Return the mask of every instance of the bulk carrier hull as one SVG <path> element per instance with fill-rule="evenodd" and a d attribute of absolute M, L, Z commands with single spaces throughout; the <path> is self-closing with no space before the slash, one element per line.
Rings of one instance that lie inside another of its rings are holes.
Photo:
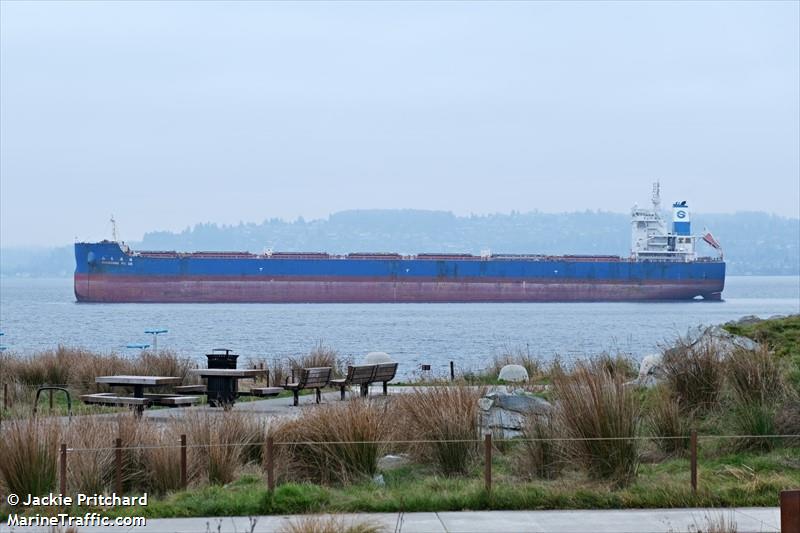
<path fill-rule="evenodd" d="M 696 298 L 719 300 L 724 287 L 725 263 L 720 260 L 673 261 L 669 260 L 633 260 L 609 256 L 514 256 L 508 255 L 476 256 L 456 254 L 422 254 L 415 256 L 401 256 L 397 254 L 351 254 L 342 256 L 314 253 L 283 253 L 264 255 L 218 252 L 181 253 L 173 252 L 133 252 L 113 241 L 76 244 L 75 296 L 79 302 L 138 302 L 189 303 L 194 302 L 309 303 L 404 302 L 513 302 L 690 300 Z"/>

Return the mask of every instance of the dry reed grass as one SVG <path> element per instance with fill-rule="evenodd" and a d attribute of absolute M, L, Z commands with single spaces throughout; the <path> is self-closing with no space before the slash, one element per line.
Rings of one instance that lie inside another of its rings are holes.
<path fill-rule="evenodd" d="M 2 438 L 0 438 L 0 480 L 7 492 L 22 495 L 29 494 L 39 496 L 50 492 L 55 489 L 57 478 L 57 463 L 59 442 L 62 431 L 59 423 L 51 419 L 32 419 L 24 420 L 5 421 L 2 426 Z"/>
<path fill-rule="evenodd" d="M 561 431 L 556 416 L 529 416 L 522 428 L 523 439 L 516 458 L 519 471 L 524 473 L 524 477 L 544 479 L 555 479 L 559 477 L 566 464 L 566 459 L 564 445 L 561 441 L 550 440 L 561 436 Z"/>
<path fill-rule="evenodd" d="M 381 524 L 373 522 L 361 520 L 348 520 L 343 517 L 337 516 L 307 516 L 300 518 L 291 520 L 279 529 L 279 533 L 379 533 L 386 530 Z"/>
<path fill-rule="evenodd" d="M 559 405 L 557 416 L 566 436 L 576 439 L 567 443 L 567 453 L 586 469 L 591 478 L 611 481 L 618 485 L 625 485 L 636 477 L 639 461 L 637 437 L 639 425 L 639 407 L 631 390 L 625 387 L 622 375 L 613 376 L 606 372 L 596 372 L 591 365 L 578 363 L 571 373 L 554 374 L 554 392 Z"/>
<path fill-rule="evenodd" d="M 654 393 L 652 400 L 648 407 L 646 422 L 649 433 L 654 437 L 654 441 L 661 451 L 667 455 L 678 456 L 686 452 L 689 446 L 689 437 L 691 421 L 691 415 L 686 415 L 682 412 L 678 403 L 672 396 L 669 390 L 664 387 L 659 387 Z"/>
<path fill-rule="evenodd" d="M 188 443 L 192 446 L 189 455 L 189 474 L 192 479 L 200 479 L 204 477 L 212 484 L 225 484 L 234 480 L 240 468 L 252 462 L 260 460 L 260 443 L 264 441 L 266 433 L 266 427 L 263 420 L 242 413 L 230 412 L 212 414 L 196 412 L 187 415 L 175 423 L 175 432 L 186 434 Z"/>
<path fill-rule="evenodd" d="M 725 359 L 725 366 L 728 382 L 737 401 L 749 403 L 759 403 L 764 404 L 780 402 L 789 394 L 789 388 L 785 378 L 787 371 L 783 361 L 772 354 L 767 347 L 760 347 L 754 350 L 736 349 Z"/>
<path fill-rule="evenodd" d="M 293 369 L 323 367 L 332 367 L 334 376 L 339 377 L 346 375 L 347 365 L 352 363 L 352 359 L 348 358 L 341 358 L 336 350 L 320 341 L 308 354 L 297 357 L 288 359 L 288 366 L 289 372 Z"/>
<path fill-rule="evenodd" d="M 151 351 L 143 351 L 132 357 L 123 357 L 115 353 L 103 354 L 79 348 L 60 346 L 53 350 L 47 350 L 28 355 L 3 354 L 0 358 L 0 372 L 4 382 L 17 383 L 27 387 L 34 387 L 45 384 L 65 385 L 81 393 L 96 389 L 95 378 L 102 375 L 126 374 L 149 375 L 163 375 L 181 377 L 187 382 L 196 379 L 188 373 L 195 365 L 187 358 L 182 358 L 173 352 L 161 349 L 157 354 Z"/>
<path fill-rule="evenodd" d="M 708 410 L 714 408 L 718 403 L 722 389 L 724 377 L 724 364 L 714 340 L 705 336 L 702 340 L 692 343 L 685 339 L 679 338 L 676 342 L 676 346 L 665 351 L 663 357 L 663 366 L 668 384 L 674 397 L 685 413 L 697 410 Z"/>
<path fill-rule="evenodd" d="M 397 436 L 401 439 L 425 440 L 432 441 L 411 446 L 412 453 L 423 460 L 432 461 L 445 475 L 466 474 L 476 458 L 479 450 L 479 413 L 478 400 L 485 394 L 485 387 L 453 386 L 432 386 L 423 388 L 417 388 L 411 393 L 399 395 L 394 399 Z"/>
<path fill-rule="evenodd" d="M 303 412 L 296 419 L 283 422 L 272 431 L 276 442 L 286 442 L 277 446 L 277 452 L 291 479 L 324 483 L 346 483 L 372 477 L 377 473 L 377 464 L 386 447 L 384 442 L 390 435 L 392 428 L 392 420 L 385 403 L 358 398 L 342 404 L 323 405 Z"/>

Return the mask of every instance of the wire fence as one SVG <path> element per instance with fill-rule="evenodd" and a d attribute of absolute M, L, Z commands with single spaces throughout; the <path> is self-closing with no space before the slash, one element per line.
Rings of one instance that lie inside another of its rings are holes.
<path fill-rule="evenodd" d="M 542 442 L 608 441 L 689 440 L 690 480 L 692 490 L 695 494 L 698 489 L 698 442 L 702 440 L 769 439 L 800 439 L 800 434 L 736 435 L 716 435 L 712 434 L 700 435 L 693 429 L 689 435 L 656 437 L 652 436 L 600 437 L 502 438 L 496 440 L 489 432 L 481 438 L 467 439 L 393 439 L 344 441 L 340 440 L 282 441 L 269 436 L 263 441 L 200 443 L 189 443 L 186 434 L 182 434 L 176 443 L 123 445 L 121 438 L 117 437 L 112 446 L 84 447 L 70 447 L 65 443 L 61 444 L 59 450 L 60 491 L 66 494 L 68 453 L 115 451 L 115 486 L 122 487 L 123 452 L 162 449 L 180 450 L 181 466 L 180 476 L 182 488 L 186 488 L 188 477 L 187 452 L 191 449 L 216 448 L 259 447 L 264 450 L 264 465 L 266 470 L 268 490 L 273 491 L 275 487 L 275 448 L 281 446 L 368 445 L 460 444 L 484 445 L 484 476 L 485 490 L 491 493 L 492 479 L 492 460 L 494 447 L 505 443 Z"/>

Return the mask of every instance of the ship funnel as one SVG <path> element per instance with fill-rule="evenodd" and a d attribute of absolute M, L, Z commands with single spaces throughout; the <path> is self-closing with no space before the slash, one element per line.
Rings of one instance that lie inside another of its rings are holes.
<path fill-rule="evenodd" d="M 673 204 L 673 234 L 678 235 L 687 236 L 691 235 L 691 227 L 690 212 L 686 201 L 678 202 Z"/>

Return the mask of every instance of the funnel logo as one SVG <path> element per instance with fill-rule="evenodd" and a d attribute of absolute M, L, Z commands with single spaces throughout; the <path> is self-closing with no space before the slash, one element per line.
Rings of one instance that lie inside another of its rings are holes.
<path fill-rule="evenodd" d="M 681 210 L 676 212 L 676 216 L 678 219 L 682 219 L 686 218 L 687 214 L 686 211 Z"/>

